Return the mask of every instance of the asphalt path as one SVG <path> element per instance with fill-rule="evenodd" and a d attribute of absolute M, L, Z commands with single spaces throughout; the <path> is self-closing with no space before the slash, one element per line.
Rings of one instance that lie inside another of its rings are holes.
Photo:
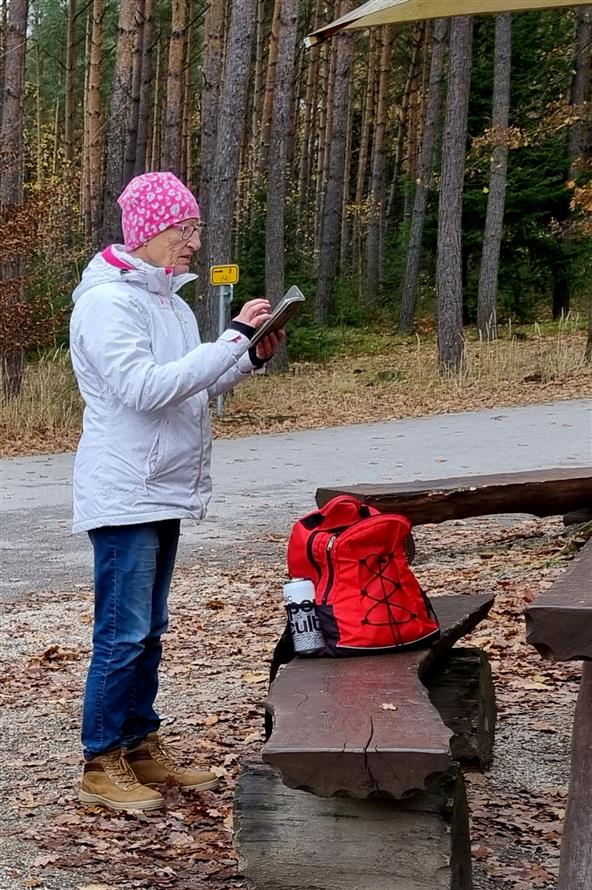
<path fill-rule="evenodd" d="M 215 441 L 213 465 L 214 493 L 208 516 L 202 523 L 183 522 L 179 562 L 195 562 L 212 548 L 233 558 L 243 550 L 265 549 L 266 542 L 282 540 L 297 517 L 314 508 L 314 493 L 318 486 L 407 481 L 546 468 L 588 466 L 592 463 L 592 400 L 575 400 L 518 408 L 440 415 L 414 419 Z M 32 593 L 72 589 L 91 582 L 91 551 L 87 536 L 70 534 L 72 453 L 0 460 L 0 601 L 22 600 Z"/>

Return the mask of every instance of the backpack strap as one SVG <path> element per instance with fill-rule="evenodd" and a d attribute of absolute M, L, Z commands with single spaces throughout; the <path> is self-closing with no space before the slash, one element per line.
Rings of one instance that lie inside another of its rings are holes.
<path fill-rule="evenodd" d="M 269 686 L 270 688 L 281 666 L 290 662 L 295 656 L 292 634 L 290 628 L 289 621 L 287 621 L 283 632 L 276 646 L 271 660 L 269 680 Z M 264 719 L 265 740 L 269 740 L 273 727 L 273 716 L 265 710 Z"/>

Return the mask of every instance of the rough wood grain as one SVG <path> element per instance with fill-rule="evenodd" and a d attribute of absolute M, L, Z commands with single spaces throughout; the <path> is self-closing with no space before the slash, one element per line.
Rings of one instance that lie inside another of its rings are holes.
<path fill-rule="evenodd" d="M 240 868 L 255 890 L 415 890 L 471 890 L 471 866 L 467 805 L 462 775 L 455 765 L 429 791 L 404 801 L 380 800 L 324 799 L 285 787 L 276 771 L 254 759 L 243 765 L 235 790 L 235 842 L 240 858 Z"/>
<path fill-rule="evenodd" d="M 460 647 L 451 649 L 450 654 L 439 660 L 431 671 L 422 678 L 430 698 L 446 725 L 453 733 L 450 743 L 452 759 L 484 770 L 492 763 L 497 712 L 495 694 L 490 664 L 486 654 L 481 649 Z"/>
<path fill-rule="evenodd" d="M 572 743 L 572 758 L 568 802 L 562 839 L 558 890 L 589 890 L 592 886 L 592 790 L 591 786 L 592 764 L 592 662 L 586 662 L 583 667 L 583 671 L 575 718 Z"/>
<path fill-rule="evenodd" d="M 378 656 L 343 658 L 295 659 L 282 669 L 272 684 L 265 707 L 273 714 L 273 732 L 262 753 L 264 761 L 279 770 L 283 781 L 288 787 L 309 790 L 322 797 L 340 795 L 361 798 L 387 796 L 399 799 L 425 789 L 431 779 L 447 770 L 451 762 L 450 743 L 451 734 L 433 704 L 420 678 L 458 639 L 471 630 L 487 615 L 493 602 L 492 595 L 467 596 L 433 597 L 432 602 L 441 624 L 441 638 L 428 649 Z"/>
<path fill-rule="evenodd" d="M 526 610 L 526 620 L 527 640 L 544 656 L 559 661 L 592 659 L 592 539 L 573 560 L 565 573 Z"/>
<path fill-rule="evenodd" d="M 592 502 L 592 467 L 540 470 L 500 475 L 490 475 L 375 485 L 364 484 L 335 488 L 319 488 L 315 496 L 320 507 L 337 494 L 351 494 L 360 500 L 385 512 L 397 512 L 408 516 L 414 524 L 435 523 L 474 516 L 505 513 L 526 513 L 541 516 L 557 515 L 590 506 Z"/>

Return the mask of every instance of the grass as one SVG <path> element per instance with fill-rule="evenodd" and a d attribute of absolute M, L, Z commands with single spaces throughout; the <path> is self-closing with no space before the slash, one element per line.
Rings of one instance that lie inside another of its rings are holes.
<path fill-rule="evenodd" d="M 466 341 L 466 361 L 462 374 L 445 378 L 438 373 L 437 352 L 433 333 L 409 338 L 357 329 L 340 330 L 337 350 L 328 360 L 319 362 L 293 362 L 285 375 L 254 375 L 226 398 L 222 418 L 214 417 L 215 436 L 226 437 L 392 419 L 413 416 L 589 397 L 592 380 L 592 369 L 584 363 L 586 335 L 576 317 L 554 325 L 524 327 L 517 331 L 507 327 L 497 341 L 487 342 L 470 333 Z M 21 398 L 0 406 L 0 454 L 11 455 L 74 449 L 80 432 L 82 405 L 73 378 L 66 350 L 53 350 L 28 366 Z"/>

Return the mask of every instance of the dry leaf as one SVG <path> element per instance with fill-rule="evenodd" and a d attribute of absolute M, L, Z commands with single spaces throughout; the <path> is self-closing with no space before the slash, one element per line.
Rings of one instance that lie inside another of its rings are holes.
<path fill-rule="evenodd" d="M 394 711 L 398 711 L 398 706 L 397 706 L 392 703 L 384 703 L 380 706 L 382 710 Z"/>

